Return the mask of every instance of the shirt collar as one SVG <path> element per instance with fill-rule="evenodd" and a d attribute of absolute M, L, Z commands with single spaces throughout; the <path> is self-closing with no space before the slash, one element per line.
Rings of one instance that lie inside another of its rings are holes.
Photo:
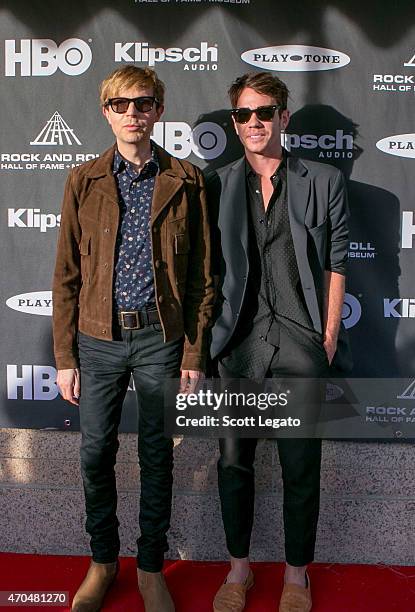
<path fill-rule="evenodd" d="M 116 175 L 126 170 L 132 178 L 136 178 L 142 175 L 153 176 L 157 174 L 159 170 L 159 162 L 155 146 L 153 142 L 151 142 L 151 157 L 138 174 L 132 164 L 121 155 L 117 149 L 115 150 L 113 162 L 113 174 Z"/>
<path fill-rule="evenodd" d="M 278 167 L 276 171 L 271 178 L 275 178 L 285 170 L 287 166 L 287 160 L 289 153 L 285 148 L 282 148 L 282 153 L 283 153 L 281 162 Z M 245 169 L 246 177 L 254 177 L 258 175 L 253 169 L 245 156 Z"/>

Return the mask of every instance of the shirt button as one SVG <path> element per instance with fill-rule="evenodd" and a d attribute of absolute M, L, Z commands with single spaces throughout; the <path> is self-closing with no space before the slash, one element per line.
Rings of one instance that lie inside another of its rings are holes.
<path fill-rule="evenodd" d="M 158 229 L 157 227 L 153 227 L 153 233 L 157 233 Z"/>
<path fill-rule="evenodd" d="M 104 268 L 107 269 L 109 265 L 106 261 L 104 264 Z"/>
<path fill-rule="evenodd" d="M 109 233 L 110 231 L 110 229 L 109 228 L 105 228 L 104 231 L 104 233 Z"/>
<path fill-rule="evenodd" d="M 264 223 L 264 219 L 260 219 L 260 223 L 263 224 Z"/>
<path fill-rule="evenodd" d="M 103 302 L 106 302 L 107 301 L 107 297 L 103 297 Z"/>
<path fill-rule="evenodd" d="M 102 329 L 102 334 L 105 335 L 107 334 L 107 330 L 106 329 Z"/>
<path fill-rule="evenodd" d="M 164 296 L 162 295 L 161 294 L 158 298 L 159 303 L 162 303 L 164 300 Z"/>
<path fill-rule="evenodd" d="M 260 190 L 256 189 L 255 192 L 255 193 L 260 194 Z"/>
<path fill-rule="evenodd" d="M 264 340 L 264 336 L 262 335 L 261 334 L 259 338 L 261 338 L 259 339 L 263 341 Z"/>
<path fill-rule="evenodd" d="M 160 260 L 156 260 L 155 262 L 155 266 L 156 268 L 160 268 L 161 264 L 161 261 Z"/>

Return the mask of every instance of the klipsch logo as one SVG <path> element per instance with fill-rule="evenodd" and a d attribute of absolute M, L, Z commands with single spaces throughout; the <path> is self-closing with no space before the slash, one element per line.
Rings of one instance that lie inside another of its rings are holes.
<path fill-rule="evenodd" d="M 86 42 L 78 38 L 71 38 L 62 42 L 59 46 L 52 39 L 39 39 L 5 40 L 5 76 L 49 76 L 55 73 L 58 69 L 65 74 L 71 76 L 76 76 L 85 72 L 91 64 L 92 58 L 92 51 Z"/>
<path fill-rule="evenodd" d="M 318 150 L 318 159 L 353 159 L 354 155 L 354 139 L 352 135 L 345 133 L 342 129 L 338 129 L 332 134 L 289 134 L 285 133 L 281 135 L 281 144 L 289 151 L 297 149 L 314 150 Z"/>
<path fill-rule="evenodd" d="M 166 62 L 173 63 L 184 63 L 183 70 L 207 71 L 212 70 L 217 70 L 218 66 L 218 50 L 217 45 L 211 45 L 207 42 L 201 42 L 198 47 L 190 47 L 186 48 L 174 47 L 165 48 L 159 47 L 151 47 L 148 42 L 127 42 L 123 43 L 117 42 L 114 48 L 114 62 L 132 62 L 145 64 L 149 66 L 154 66 L 160 63 Z"/>
<path fill-rule="evenodd" d="M 29 314 L 51 316 L 52 314 L 52 291 L 41 291 L 39 292 L 34 292 L 16 295 L 10 298 L 6 301 L 6 305 L 10 308 L 17 311 Z"/>
<path fill-rule="evenodd" d="M 315 71 L 330 70 L 343 67 L 350 63 L 350 57 L 342 52 L 324 48 L 301 45 L 286 45 L 284 46 L 274 46 L 255 49 L 246 51 L 241 54 L 241 59 L 247 63 L 261 69 L 284 71 Z"/>
<path fill-rule="evenodd" d="M 60 214 L 56 215 L 52 213 L 42 213 L 40 209 L 26 208 L 20 208 L 18 209 L 8 208 L 8 227 L 15 228 L 35 228 L 44 233 L 49 229 L 53 229 L 60 226 L 61 216 Z"/>
<path fill-rule="evenodd" d="M 384 138 L 380 140 L 376 143 L 376 147 L 380 150 L 386 153 L 397 156 L 409 158 L 415 158 L 415 134 L 403 134 L 399 135 L 396 135 Z"/>
<path fill-rule="evenodd" d="M 384 318 L 415 318 L 415 298 L 384 298 Z"/>

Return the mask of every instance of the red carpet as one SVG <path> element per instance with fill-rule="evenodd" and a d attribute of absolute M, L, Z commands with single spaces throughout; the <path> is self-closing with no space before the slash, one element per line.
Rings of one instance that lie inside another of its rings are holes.
<path fill-rule="evenodd" d="M 415 612 L 415 567 L 324 564 L 314 564 L 310 571 L 314 605 L 312 612 Z M 84 557 L 42 556 L 0 553 L 0 591 L 22 590 L 69 591 L 71 598 L 89 566 L 89 559 Z M 211 612 L 213 595 L 226 574 L 226 565 L 222 563 L 206 563 L 186 561 L 166 563 L 165 575 L 176 604 L 176 612 Z M 283 565 L 272 563 L 254 563 L 253 567 L 255 576 L 255 585 L 248 595 L 246 612 L 276 612 L 282 583 Z M 124 557 L 121 561 L 121 570 L 117 580 L 107 598 L 103 612 L 144 612 L 136 587 L 135 559 Z M 22 610 L 35 612 L 42 609 L 60 610 L 69 608 L 24 606 Z"/>

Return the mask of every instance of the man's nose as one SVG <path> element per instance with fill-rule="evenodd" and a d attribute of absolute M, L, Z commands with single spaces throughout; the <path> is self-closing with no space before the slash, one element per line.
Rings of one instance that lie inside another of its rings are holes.
<path fill-rule="evenodd" d="M 129 103 L 126 113 L 127 115 L 131 116 L 135 116 L 139 114 L 139 112 L 136 108 L 134 101 L 131 100 Z"/>
<path fill-rule="evenodd" d="M 262 122 L 258 119 L 257 114 L 254 112 L 252 112 L 251 116 L 247 124 L 247 125 L 251 127 L 262 126 Z"/>

